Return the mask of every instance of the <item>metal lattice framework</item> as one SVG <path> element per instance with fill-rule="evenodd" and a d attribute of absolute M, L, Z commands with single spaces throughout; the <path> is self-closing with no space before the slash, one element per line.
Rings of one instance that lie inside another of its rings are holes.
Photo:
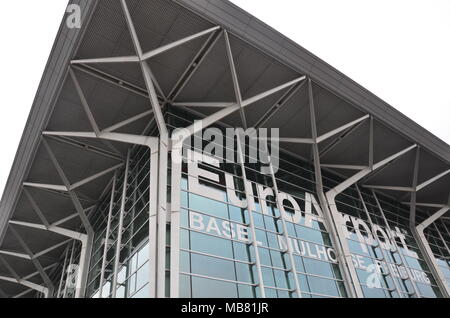
<path fill-rule="evenodd" d="M 179 297 L 180 202 L 181 164 L 172 160 L 171 175 L 167 174 L 169 153 L 181 156 L 183 142 L 202 130 L 221 121 L 231 114 L 239 113 L 242 127 L 247 128 L 249 123 L 244 110 L 269 97 L 281 95 L 260 117 L 255 126 L 262 127 L 281 111 L 302 88 L 306 87 L 311 137 L 282 137 L 278 140 L 284 145 L 306 145 L 310 147 L 314 166 L 316 190 L 337 255 L 347 292 L 350 297 L 364 297 L 343 230 L 343 225 L 336 204 L 336 197 L 346 189 L 357 184 L 369 189 L 406 192 L 411 201 L 403 203 L 410 205 L 410 226 L 428 265 L 436 279 L 441 290 L 446 297 L 450 296 L 450 291 L 423 233 L 424 229 L 443 216 L 450 208 L 450 196 L 447 204 L 417 202 L 417 193 L 449 174 L 449 169 L 419 183 L 419 158 L 422 148 L 416 144 L 412 144 L 379 160 L 375 161 L 374 132 L 374 116 L 366 114 L 319 135 L 313 82 L 313 78 L 300 73 L 290 81 L 244 99 L 239 80 L 239 72 L 230 40 L 229 31 L 221 26 L 215 26 L 146 52 L 143 49 L 126 0 L 119 0 L 135 51 L 135 55 L 72 60 L 67 71 L 92 131 L 43 131 L 42 143 L 62 184 L 23 182 L 23 192 L 41 223 L 32 223 L 13 219 L 9 223 L 9 228 L 23 249 L 23 253 L 0 249 L 1 254 L 30 261 L 37 271 L 21 278 L 0 254 L 0 259 L 12 276 L 0 276 L 0 280 L 16 283 L 30 288 L 15 297 L 21 297 L 33 290 L 43 293 L 47 297 L 66 297 L 67 289 L 62 290 L 64 273 L 62 272 L 57 293 L 48 272 L 59 263 L 44 267 L 39 261 L 39 257 L 66 245 L 63 268 L 69 263 L 69 243 L 80 242 L 81 248 L 75 297 L 84 297 L 93 241 L 94 231 L 88 217 L 89 212 L 95 210 L 95 205 L 86 209 L 81 202 L 86 199 L 76 192 L 79 188 L 102 177 L 113 175 L 107 187 L 111 193 L 111 207 L 117 182 L 117 172 L 125 167 L 125 176 L 120 211 L 119 234 L 122 230 L 128 168 L 130 161 L 130 151 L 125 158 L 114 143 L 149 147 L 151 154 L 151 174 L 156 177 L 150 179 L 149 232 L 150 250 L 150 297 L 165 297 L 167 287 L 165 282 L 166 272 L 166 224 L 170 223 L 170 297 Z M 82 88 L 75 70 L 80 71 L 148 99 L 150 106 L 148 110 L 102 129 Z M 222 39 L 225 43 L 225 51 L 228 61 L 227 67 L 231 75 L 235 101 L 200 102 L 179 100 L 180 93 L 193 78 L 195 73 L 213 48 Z M 85 139 L 100 140 L 108 149 L 89 147 L 89 151 L 120 161 L 120 163 L 72 184 L 47 141 L 54 140 L 86 149 Z M 168 94 L 164 92 L 148 63 L 152 59 L 193 41 L 206 38 L 192 61 L 184 71 Z M 364 165 L 333 163 L 322 164 L 322 158 L 336 147 L 363 124 L 369 124 L 369 137 L 367 141 L 368 163 Z M 374 175 L 414 150 L 416 154 L 411 186 L 374 185 L 367 184 Z M 63 193 L 71 200 L 76 213 L 53 222 L 47 220 L 45 212 L 33 198 L 30 188 Z M 162 109 L 167 105 L 191 109 L 219 109 L 200 121 L 170 136 Z M 66 238 L 62 242 L 37 253 L 33 253 L 24 239 L 16 229 L 20 227 L 56 233 Z M 94 65 L 107 64 L 139 65 L 146 87 L 142 89 L 126 81 L 97 70 Z M 158 131 L 158 137 L 132 134 L 117 132 L 122 128 L 152 116 Z M 325 191 L 322 181 L 322 169 L 333 170 L 357 171 L 331 190 Z M 265 297 L 260 260 L 256 241 L 252 239 L 261 297 Z M 416 219 L 417 207 L 438 208 L 439 210 L 418 225 Z M 121 240 L 119 235 L 116 245 L 116 254 L 113 279 L 113 298 L 116 290 Z M 76 231 L 64 227 L 65 223 L 78 217 L 83 227 Z M 282 203 L 278 197 L 278 185 L 271 162 L 272 177 L 278 208 Z M 292 248 L 288 245 L 286 251 L 292 263 L 291 272 L 296 272 Z M 293 275 L 296 294 L 301 298 L 301 290 L 297 275 Z M 171 180 L 171 201 L 169 207 L 166 192 L 169 176 Z M 110 206 L 106 234 L 107 243 L 110 232 L 112 211 Z M 28 279 L 41 275 L 44 284 L 33 283 Z M 101 287 L 105 278 L 105 256 L 101 268 Z M 250 228 L 255 238 L 255 225 L 250 212 Z M 287 238 L 287 226 L 282 218 L 283 235 Z M 247 198 L 251 197 L 251 190 L 244 181 Z M 242 160 L 244 153 L 239 146 L 237 152 Z M 243 166 L 243 180 L 247 180 Z M 102 255 L 108 251 L 106 243 Z"/>

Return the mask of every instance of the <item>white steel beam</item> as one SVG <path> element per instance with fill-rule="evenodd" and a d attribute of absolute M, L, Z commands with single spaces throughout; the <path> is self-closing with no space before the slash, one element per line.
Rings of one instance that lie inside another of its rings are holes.
<path fill-rule="evenodd" d="M 363 209 L 368 220 L 370 225 L 371 229 L 374 229 L 374 224 L 372 220 L 372 218 L 367 208 L 365 201 L 359 188 L 358 185 L 355 185 L 358 195 L 363 207 Z M 395 289 L 397 293 L 400 298 L 404 298 L 404 296 L 401 291 L 399 287 L 397 279 L 394 276 L 394 274 L 390 266 L 387 266 L 387 269 L 390 276 L 395 287 Z M 382 248 L 381 247 L 382 240 L 380 238 L 380 234 L 376 231 L 374 231 L 374 236 L 376 240 L 378 246 L 380 246 L 381 253 L 384 260 L 386 261 L 389 259 L 386 255 L 387 252 Z"/>
<path fill-rule="evenodd" d="M 130 160 L 130 151 L 128 151 L 125 168 L 124 177 L 122 188 L 122 192 L 120 209 L 119 216 L 119 223 L 117 229 L 117 233 L 115 253 L 114 266 L 113 268 L 114 272 L 112 280 L 112 298 L 116 298 L 117 292 L 117 282 L 119 270 L 121 265 L 120 262 L 120 254 L 122 247 L 122 243 L 123 225 L 125 210 L 125 203 L 127 199 L 128 181 L 129 168 Z M 107 244 L 107 242 L 104 243 Z"/>
<path fill-rule="evenodd" d="M 28 280 L 33 277 L 39 275 L 39 273 L 40 272 L 36 271 L 32 273 L 23 277 L 24 280 Z M 46 271 L 55 267 L 59 264 L 58 263 L 54 263 L 49 265 L 45 267 L 44 268 L 45 272 Z"/>
<path fill-rule="evenodd" d="M 115 172 L 113 179 L 111 191 L 109 208 L 108 212 L 107 225 L 106 229 L 104 245 L 103 250 L 102 263 L 100 273 L 100 282 L 99 286 L 100 290 L 99 298 L 102 298 L 104 281 L 105 279 L 105 271 L 107 259 L 107 254 L 109 247 L 109 240 L 111 228 L 112 216 L 113 211 L 114 199 L 116 188 L 116 186 L 117 176 Z"/>
<path fill-rule="evenodd" d="M 222 108 L 231 107 L 236 105 L 236 103 L 224 102 L 176 102 L 172 103 L 173 106 L 190 107 L 198 107 L 203 108 L 201 107 L 214 108 Z"/>
<path fill-rule="evenodd" d="M 36 229 L 45 230 L 65 236 L 76 240 L 80 240 L 86 239 L 86 234 L 63 228 L 56 226 L 51 226 L 47 228 L 43 225 L 34 223 L 18 221 L 16 220 L 10 220 L 9 223 L 12 224 L 27 227 Z"/>
<path fill-rule="evenodd" d="M 327 197 L 332 198 L 346 189 L 355 183 L 359 181 L 364 177 L 367 176 L 374 171 L 380 168 L 397 158 L 417 147 L 417 145 L 413 145 L 408 147 L 403 150 L 396 153 L 374 164 L 372 168 L 370 167 L 359 172 L 327 192 Z"/>
<path fill-rule="evenodd" d="M 29 255 L 22 253 L 10 251 L 5 250 L 1 249 L 3 250 L 0 250 L 0 254 L 12 256 L 19 258 L 25 259 L 27 260 L 31 260 L 31 257 Z"/>
<path fill-rule="evenodd" d="M 175 101 L 181 92 L 199 68 L 204 61 L 206 57 L 211 51 L 223 33 L 223 31 L 215 31 L 217 32 L 212 32 L 192 60 L 171 90 L 168 96 L 169 101 Z"/>
<path fill-rule="evenodd" d="M 79 272 L 77 276 L 76 291 L 75 297 L 79 298 L 84 296 L 84 292 L 83 282 L 84 278 L 82 274 L 83 269 L 83 265 L 85 262 L 89 239 L 88 235 L 70 230 L 54 226 L 47 228 L 43 225 L 26 222 L 16 221 L 12 220 L 8 222 L 11 224 L 49 231 L 80 241 L 82 245 L 80 256 L 79 267 Z"/>
<path fill-rule="evenodd" d="M 422 252 L 424 258 L 431 272 L 432 272 L 438 286 L 442 293 L 444 297 L 449 298 L 450 296 L 450 288 L 447 283 L 446 279 L 440 268 L 440 267 L 437 263 L 436 259 L 432 250 L 425 236 L 423 227 L 419 226 L 420 227 L 413 227 L 412 230 L 413 234 L 417 241 L 418 245 Z"/>
<path fill-rule="evenodd" d="M 75 183 L 70 185 L 69 190 L 74 190 L 82 186 L 99 178 L 105 175 L 114 171 L 115 171 L 123 166 L 123 164 L 119 164 L 104 170 L 98 173 L 79 181 Z"/>
<path fill-rule="evenodd" d="M 63 246 L 71 241 L 71 239 L 67 239 L 46 249 L 34 254 L 33 258 L 37 258 L 46 254 L 62 246 Z"/>
<path fill-rule="evenodd" d="M 350 165 L 332 164 L 322 164 L 321 162 L 321 167 L 326 168 L 342 169 L 351 170 L 361 170 L 369 168 L 368 166 Z"/>
<path fill-rule="evenodd" d="M 161 137 L 168 136 L 167 126 L 166 126 L 164 117 L 157 96 L 154 83 L 151 76 L 151 71 L 146 61 L 141 62 L 141 67 L 148 92 L 148 95 L 151 105 Z"/>
<path fill-rule="evenodd" d="M 13 277 L 15 279 L 18 281 L 20 280 L 20 276 L 17 273 L 10 265 L 2 256 L 0 256 L 0 260 L 7 269 L 9 272 Z"/>
<path fill-rule="evenodd" d="M 63 284 L 64 275 L 67 264 L 68 256 L 69 246 L 67 246 L 65 253 L 64 259 L 61 270 L 60 275 L 60 280 L 56 297 L 59 298 L 61 297 L 62 288 Z"/>
<path fill-rule="evenodd" d="M 363 296 L 360 284 L 351 257 L 348 245 L 342 227 L 338 221 L 339 219 L 339 212 L 334 208 L 330 206 L 331 202 L 327 202 L 327 198 L 324 192 L 319 149 L 319 144 L 314 142 L 312 146 L 312 150 L 314 166 L 314 171 L 316 183 L 316 189 L 322 208 L 323 206 L 325 220 L 328 228 L 333 245 L 336 249 L 339 268 L 344 278 L 344 286 L 349 296 L 354 298 Z M 315 141 L 317 140 L 317 129 L 314 98 L 312 83 L 311 79 L 308 79 L 308 97 L 312 138 Z"/>
<path fill-rule="evenodd" d="M 137 115 L 120 122 L 111 126 L 107 128 L 102 130 L 103 133 L 108 132 L 112 132 L 118 129 L 128 125 L 136 121 L 151 115 L 154 112 L 151 110 L 140 113 L 140 114 Z"/>
<path fill-rule="evenodd" d="M 419 230 L 423 230 L 427 227 L 433 223 L 442 216 L 448 211 L 450 210 L 450 206 L 445 206 L 443 207 L 437 211 L 431 216 L 418 225 L 417 224 L 417 229 Z"/>
<path fill-rule="evenodd" d="M 72 65 L 72 68 L 82 72 L 100 80 L 113 85 L 121 89 L 125 90 L 134 94 L 141 97 L 147 98 L 147 91 L 143 88 L 136 85 L 122 78 L 120 78 L 111 74 L 94 67 L 91 65 L 82 64 L 84 65 L 78 64 L 80 65 Z M 160 98 L 162 101 L 163 99 L 161 96 Z"/>
<path fill-rule="evenodd" d="M 445 176 L 449 173 L 450 173 L 450 169 L 447 170 L 441 173 L 418 185 L 417 184 L 416 191 L 419 191 L 436 181 Z"/>
<path fill-rule="evenodd" d="M 121 56 L 119 57 L 109 57 L 101 58 L 83 59 L 73 60 L 72 59 L 71 64 L 95 64 L 116 63 L 121 63 L 140 62 L 139 57 L 135 56 Z"/>
<path fill-rule="evenodd" d="M 35 267 L 39 272 L 47 288 L 47 292 L 46 297 L 53 297 L 54 286 L 53 283 L 44 269 L 40 262 L 35 258 L 33 253 L 25 241 L 22 237 L 13 226 L 10 225 L 9 228 L 23 249 L 24 249 L 25 253 L 29 255 L 31 261 Z"/>
<path fill-rule="evenodd" d="M 25 187 L 30 187 L 34 188 L 52 190 L 57 191 L 61 191 L 65 192 L 68 191 L 67 187 L 60 185 L 48 184 L 36 183 L 28 182 L 24 182 L 23 185 Z"/>
<path fill-rule="evenodd" d="M 334 141 L 330 142 L 330 144 L 324 147 L 325 148 L 320 151 L 320 157 L 322 157 L 336 147 L 341 142 L 347 137 L 354 133 L 363 123 L 363 121 L 343 131 Z"/>
<path fill-rule="evenodd" d="M 39 285 L 29 281 L 20 279 L 18 280 L 15 279 L 10 277 L 4 276 L 0 276 L 0 280 L 7 281 L 12 283 L 16 283 L 24 286 L 34 290 L 40 292 L 44 294 L 46 298 L 49 297 L 49 289 L 41 285 Z"/>
<path fill-rule="evenodd" d="M 156 237 L 157 227 L 155 213 L 160 216 L 159 209 L 159 205 L 157 202 L 158 197 L 157 192 L 163 190 L 158 188 L 158 169 L 156 168 L 158 164 L 159 144 L 159 138 L 137 135 L 114 133 L 101 133 L 98 137 L 92 132 L 44 132 L 43 134 L 48 136 L 49 135 L 64 136 L 69 135 L 73 137 L 90 138 L 103 138 L 108 140 L 149 147 L 151 154 L 151 170 L 153 175 L 150 179 L 150 202 L 149 211 L 150 263 L 150 284 L 149 282 L 150 295 L 156 295 L 156 264 L 151 264 L 157 260 L 156 254 L 158 250 L 160 254 L 161 247 L 160 249 L 156 242 Z M 164 265 L 159 264 L 159 268 L 165 269 Z M 164 242 L 163 250 L 165 251 L 165 244 Z M 165 276 L 160 279 L 164 280 Z M 165 260 L 165 256 L 161 259 Z"/>
<path fill-rule="evenodd" d="M 176 143 L 182 143 L 184 139 L 208 127 L 216 122 L 221 120 L 231 114 L 239 110 L 240 106 L 235 103 L 220 110 L 216 112 L 201 120 L 201 124 L 193 124 L 182 131 L 178 131 L 172 138 Z M 307 77 L 303 76 L 296 79 L 286 83 L 262 93 L 256 95 L 242 102 L 242 107 L 244 108 L 253 104 L 265 98 L 278 92 L 304 80 Z M 188 135 L 186 137 L 182 137 L 187 133 L 188 131 Z M 196 104 L 194 103 L 188 103 L 182 103 L 185 104 Z"/>
<path fill-rule="evenodd" d="M 245 163 L 242 146 L 241 140 L 241 136 L 237 135 L 237 151 L 240 165 L 242 173 L 242 180 L 244 184 L 244 188 L 246 199 L 246 207 L 248 212 L 249 218 L 249 225 L 251 233 L 251 244 L 253 247 L 255 255 L 255 262 L 256 270 L 258 278 L 258 285 L 260 292 L 261 298 L 266 298 L 265 290 L 265 286 L 262 272 L 260 259 L 259 248 L 257 243 L 256 232 L 253 213 L 254 212 L 251 208 L 250 197 L 251 199 L 253 191 L 251 185 L 247 179 L 246 172 Z M 294 270 L 293 276 L 296 277 L 296 273 Z M 300 287 L 297 283 L 296 288 Z"/>
<path fill-rule="evenodd" d="M 244 129 L 247 129 L 247 122 L 244 110 L 243 111 L 242 102 L 243 102 L 239 82 L 235 65 L 232 51 L 231 46 L 229 39 L 228 33 L 225 29 L 224 34 L 224 35 L 226 50 L 227 55 L 232 79 L 236 102 L 239 106 L 239 108 L 241 119 L 243 126 Z"/>
<path fill-rule="evenodd" d="M 143 54 L 142 57 L 143 60 L 146 60 L 179 46 L 191 41 L 209 34 L 220 29 L 220 25 L 215 27 L 211 28 L 192 35 L 179 40 L 168 44 Z"/>
<path fill-rule="evenodd" d="M 27 198 L 32 206 L 33 209 L 38 216 L 42 223 L 47 227 L 51 226 L 50 225 L 43 213 L 37 204 L 34 199 L 26 188 L 24 186 L 23 191 L 24 193 Z"/>
<path fill-rule="evenodd" d="M 406 259 L 403 253 L 398 246 L 398 245 L 395 239 L 391 241 L 400 258 L 402 264 L 404 265 L 412 286 L 416 297 L 420 297 L 421 295 L 419 291 L 416 283 L 413 279 L 414 275 L 413 277 L 411 270 L 407 265 Z M 375 190 L 371 190 L 372 195 L 375 199 L 376 205 L 382 217 L 384 222 L 387 229 L 390 233 L 394 233 L 393 232 L 389 223 L 382 208 L 377 196 Z"/>
<path fill-rule="evenodd" d="M 287 104 L 304 85 L 305 81 L 302 82 L 294 86 L 289 90 L 285 93 L 283 95 L 279 100 L 262 115 L 259 121 L 255 124 L 255 128 L 259 128 L 263 126 L 278 112 Z"/>
<path fill-rule="evenodd" d="M 271 176 L 273 183 L 275 194 L 277 207 L 281 214 L 281 218 L 280 219 L 282 224 L 283 234 L 286 241 L 286 246 L 289 259 L 291 267 L 290 270 L 293 274 L 295 290 L 298 298 L 302 298 L 300 283 L 298 277 L 298 273 L 296 268 L 295 261 L 293 254 L 293 250 L 287 227 L 286 221 L 281 211 L 282 211 L 283 202 L 280 198 L 280 193 L 278 189 L 278 184 L 275 175 L 271 158 L 269 157 L 269 167 Z"/>
<path fill-rule="evenodd" d="M 170 243 L 171 241 L 170 257 L 171 261 L 170 266 L 170 297 L 175 298 L 179 297 L 179 249 L 180 239 L 179 235 L 180 227 L 180 200 L 181 178 L 181 161 L 177 162 L 174 158 L 182 158 L 182 151 L 183 143 L 186 139 L 240 109 L 239 104 L 233 104 L 197 122 L 182 130 L 175 131 L 172 135 L 172 164 L 171 187 L 171 211 L 170 215 L 171 225 L 171 234 Z M 246 107 L 277 92 L 303 81 L 307 77 L 303 76 L 299 78 L 243 101 L 242 106 Z"/>
<path fill-rule="evenodd" d="M 363 185 L 364 188 L 376 189 L 385 190 L 397 191 L 408 192 L 413 192 L 414 190 L 415 189 L 411 187 L 397 186 L 391 186 L 373 185 Z"/>
<path fill-rule="evenodd" d="M 330 138 L 335 135 L 340 133 L 353 126 L 371 117 L 369 116 L 371 115 L 366 115 L 362 117 L 344 125 L 333 130 L 318 137 L 317 138 L 317 143 L 320 143 Z"/>
<path fill-rule="evenodd" d="M 82 90 L 78 80 L 75 74 L 71 68 L 69 68 L 69 74 L 75 86 L 78 96 L 79 97 L 85 113 L 88 118 L 90 124 L 92 128 L 96 134 L 97 136 L 100 132 L 100 130 L 93 115 L 89 105 L 85 96 Z"/>
<path fill-rule="evenodd" d="M 416 206 L 428 207 L 435 208 L 442 208 L 446 206 L 446 204 L 442 204 L 426 203 L 416 203 Z M 409 205 L 411 205 L 411 202 L 402 202 L 402 204 Z"/>

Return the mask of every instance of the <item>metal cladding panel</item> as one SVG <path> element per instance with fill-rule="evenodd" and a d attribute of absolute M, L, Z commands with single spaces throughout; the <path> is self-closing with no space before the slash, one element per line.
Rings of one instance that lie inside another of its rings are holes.
<path fill-rule="evenodd" d="M 83 33 L 84 29 L 68 29 L 65 24 L 63 19 L 58 34 L 48 61 L 32 107 L 16 155 L 0 204 L 0 243 L 5 233 L 6 224 L 10 218 L 20 191 L 21 184 L 30 166 L 41 138 L 41 132 L 50 116 L 54 100 L 66 74 L 67 70 L 66 66 L 71 58 Z M 82 21 L 87 21 L 95 8 L 97 1 L 95 0 L 89 1 L 75 0 L 71 2 L 80 5 L 82 16 Z"/>
<path fill-rule="evenodd" d="M 394 129 L 398 133 L 419 144 L 432 152 L 448 163 L 450 163 L 450 146 L 367 90 L 302 47 L 228 1 L 216 0 L 205 1 L 189 0 L 174 0 L 197 12 L 201 13 L 203 17 L 222 25 L 240 37 L 297 70 L 308 75 L 318 83 L 337 93 L 362 110 L 373 115 Z"/>

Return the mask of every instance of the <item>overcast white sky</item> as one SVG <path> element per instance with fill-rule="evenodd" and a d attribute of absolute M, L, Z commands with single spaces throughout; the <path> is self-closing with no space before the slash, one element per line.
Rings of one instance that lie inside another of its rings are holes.
<path fill-rule="evenodd" d="M 446 142 L 450 144 L 450 0 L 307 0 L 231 0 L 236 4 L 289 37 L 386 101 Z M 1 154 L 0 159 L 0 193 L 2 193 L 43 71 L 67 3 L 65 0 L 22 0 L 2 3 L 2 16 L 0 20 L 0 38 L 2 42 L 0 53 L 0 96 L 1 100 L 0 121 Z"/>

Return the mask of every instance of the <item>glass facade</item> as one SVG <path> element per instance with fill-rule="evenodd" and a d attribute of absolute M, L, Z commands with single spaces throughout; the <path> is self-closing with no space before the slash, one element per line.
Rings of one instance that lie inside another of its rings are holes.
<path fill-rule="evenodd" d="M 150 166 L 150 150 L 144 147 L 135 149 L 128 173 L 123 220 L 123 227 L 121 235 L 121 243 L 118 273 L 117 273 L 116 298 L 139 298 L 148 296 L 149 268 L 148 236 L 149 232 L 148 222 L 149 198 Z M 95 235 L 88 281 L 88 292 L 91 297 L 111 297 L 112 293 L 115 260 L 117 253 L 117 244 L 119 232 L 120 210 L 123 194 L 124 174 L 117 179 L 113 202 L 110 224 L 110 230 L 107 234 L 108 217 L 110 206 L 110 197 L 106 197 L 102 205 L 91 217 L 94 225 Z M 102 290 L 100 292 L 100 285 L 103 265 L 104 273 Z M 103 255 L 107 256 L 103 262 Z"/>
<path fill-rule="evenodd" d="M 325 217 L 316 190 L 314 167 L 289 154 L 281 152 L 276 178 L 261 172 L 262 163 L 221 163 L 212 157 L 203 162 L 183 163 L 181 169 L 179 225 L 175 226 L 171 223 L 167 225 L 166 254 L 166 297 L 171 296 L 170 286 L 176 276 L 179 297 L 258 298 L 263 296 L 271 298 L 334 298 L 349 297 L 348 287 L 330 230 L 331 225 Z M 336 201 L 351 257 L 364 297 L 442 297 L 438 286 L 423 257 L 409 228 L 409 209 L 382 195 L 354 185 L 338 195 Z M 90 216 L 95 232 L 87 289 L 87 297 L 101 297 L 140 298 L 149 297 L 150 272 L 149 230 L 150 179 L 155 177 L 150 170 L 150 149 L 138 146 L 132 153 L 125 191 L 123 193 L 124 171 L 117 175 L 111 206 L 111 191 L 107 191 L 102 202 Z M 438 223 L 427 229 L 425 233 L 439 265 L 449 284 L 450 276 L 448 247 L 450 237 L 444 224 Z M 170 231 L 178 231 L 179 267 L 176 272 L 171 272 Z M 166 119 L 172 129 L 189 125 L 193 121 L 177 113 L 166 113 Z M 342 178 L 323 171 L 323 186 L 325 192 L 342 182 Z M 120 250 L 117 250 L 122 198 L 125 198 Z M 80 251 L 78 246 L 74 251 L 70 263 L 75 263 Z M 119 255 L 116 283 L 114 281 L 116 255 Z M 167 190 L 169 203 L 172 190 L 170 183 Z M 426 218 L 426 214 L 418 211 L 419 220 Z M 201 146 L 210 141 L 202 139 Z M 168 173 L 173 173 L 169 162 Z M 189 149 L 195 152 L 195 145 Z"/>

